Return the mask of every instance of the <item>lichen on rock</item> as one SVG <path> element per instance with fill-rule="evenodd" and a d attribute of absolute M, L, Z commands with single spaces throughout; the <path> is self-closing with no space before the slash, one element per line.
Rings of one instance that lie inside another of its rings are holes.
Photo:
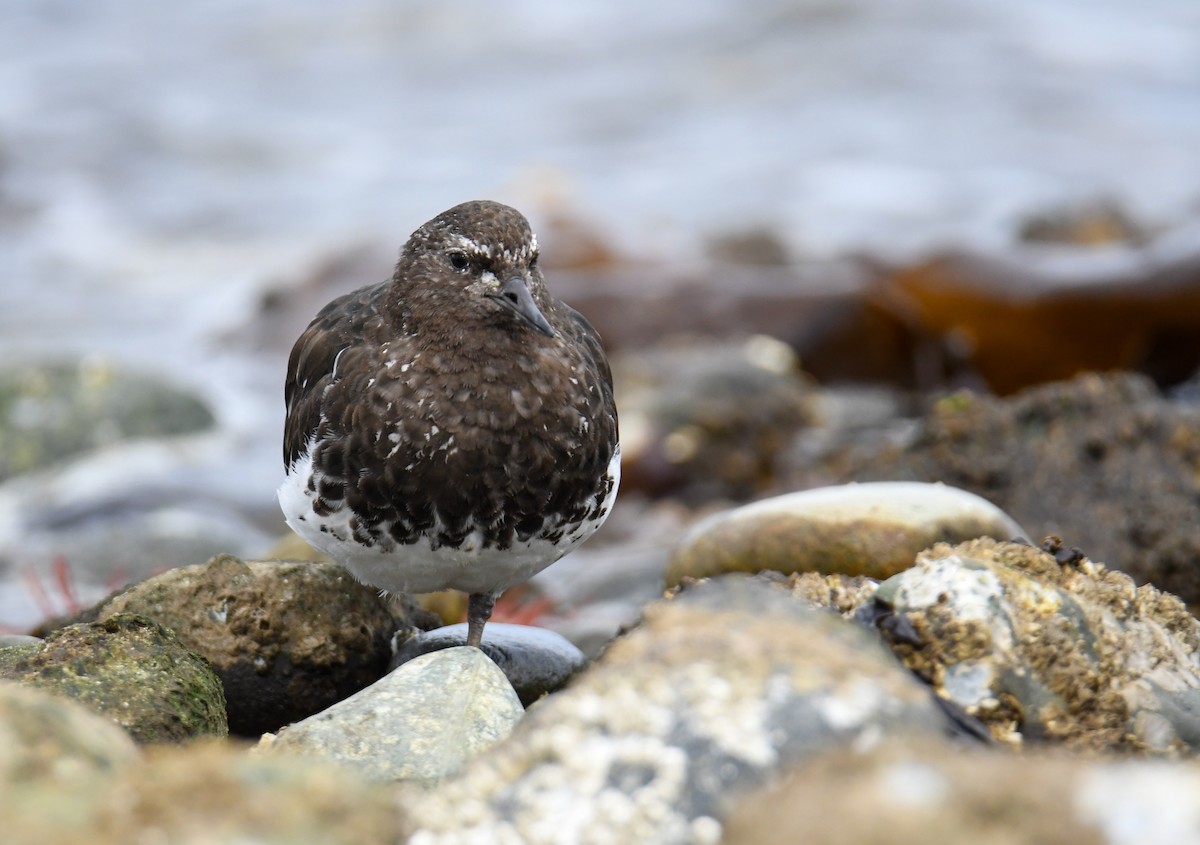
<path fill-rule="evenodd" d="M 6 667 L 4 677 L 72 698 L 119 723 L 140 743 L 177 742 L 201 736 L 224 736 L 228 733 L 223 687 L 206 659 L 188 649 L 173 632 L 154 621 L 134 614 L 118 614 L 101 622 L 72 625 L 50 634 L 44 647 L 16 659 Z"/>
<path fill-rule="evenodd" d="M 1013 744 L 1036 740 L 1080 749 L 1158 753 L 1178 752 L 1200 748 L 1200 624 L 1179 599 L 1145 584 L 1138 588 L 1128 576 L 1082 557 L 1055 555 L 1030 546 L 984 539 L 955 546 L 939 545 L 919 556 L 916 566 L 881 583 L 875 599 L 906 620 L 912 637 L 891 639 L 895 654 L 943 695 L 985 722 L 996 739 Z"/>

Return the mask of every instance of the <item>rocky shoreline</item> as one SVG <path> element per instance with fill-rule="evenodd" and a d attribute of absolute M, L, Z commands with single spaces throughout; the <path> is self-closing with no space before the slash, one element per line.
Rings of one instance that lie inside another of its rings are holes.
<path fill-rule="evenodd" d="M 1183 554 L 1197 499 L 1187 488 L 1193 405 L 1165 399 L 1135 376 L 1087 376 L 1004 399 L 949 397 L 908 430 L 903 444 L 878 438 L 865 460 L 863 442 L 825 443 L 810 472 L 903 478 L 942 474 L 988 495 L 923 481 L 856 482 L 766 498 L 751 505 L 695 508 L 660 553 L 649 554 L 635 525 L 663 525 L 663 509 L 635 487 L 611 542 L 565 569 L 640 555 L 639 571 L 656 573 L 659 597 L 636 603 L 635 618 L 586 656 L 551 630 L 497 623 L 486 653 L 459 647 L 465 634 L 413 601 L 384 601 L 328 561 L 238 560 L 229 555 L 155 576 L 40 634 L 0 646 L 0 808 L 14 842 L 224 841 L 239 837 L 265 842 L 583 842 L 746 843 L 802 841 L 949 842 L 986 834 L 1015 841 L 1162 842 L 1200 838 L 1200 817 L 1185 809 L 1200 777 L 1200 624 L 1187 609 L 1194 596 L 1160 590 L 1159 579 L 1187 588 L 1190 582 L 1178 564 L 1159 573 L 1149 564 Z M 1021 474 L 1030 465 L 1086 483 L 1102 525 L 1043 540 L 1045 524 L 1075 519 L 1071 498 L 1047 482 L 1044 495 L 1061 494 L 1062 509 L 1039 511 Z M 1142 480 L 1156 478 L 1156 506 L 1179 515 L 1174 534 L 1134 535 Z M 1155 453 L 1164 467 L 1101 484 L 1095 465 L 1133 466 Z M 787 488 L 790 451 L 779 451 L 771 484 Z M 1120 561 L 1090 557 L 1090 533 L 1121 555 Z M 1105 518 L 1121 501 L 1130 509 L 1125 522 Z"/>

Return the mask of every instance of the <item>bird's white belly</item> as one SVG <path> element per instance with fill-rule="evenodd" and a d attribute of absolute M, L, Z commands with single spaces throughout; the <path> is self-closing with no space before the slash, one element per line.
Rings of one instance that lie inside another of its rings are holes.
<path fill-rule="evenodd" d="M 410 544 L 399 544 L 388 539 L 368 547 L 353 540 L 351 509 L 342 507 L 325 516 L 317 516 L 311 507 L 316 494 L 307 485 L 312 470 L 311 448 L 293 464 L 277 495 L 288 525 L 310 545 L 333 558 L 363 582 L 390 592 L 430 592 L 445 589 L 455 589 L 470 593 L 497 594 L 528 579 L 580 545 L 603 524 L 611 510 L 620 483 L 620 450 L 616 451 L 606 472 L 613 482 L 597 519 L 560 527 L 548 520 L 542 532 L 555 533 L 562 527 L 561 536 L 552 541 L 536 533 L 525 541 L 515 540 L 508 548 L 483 547 L 483 532 L 473 530 L 459 546 L 442 545 L 432 548 L 439 526 Z"/>

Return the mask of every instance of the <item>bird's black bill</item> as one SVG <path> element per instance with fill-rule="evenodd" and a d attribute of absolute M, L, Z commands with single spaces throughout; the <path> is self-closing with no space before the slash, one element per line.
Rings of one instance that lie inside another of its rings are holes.
<path fill-rule="evenodd" d="M 503 283 L 495 294 L 490 294 L 491 298 L 508 308 L 526 324 L 547 337 L 555 337 L 556 333 L 536 304 L 524 280 L 519 277 L 513 277 Z"/>

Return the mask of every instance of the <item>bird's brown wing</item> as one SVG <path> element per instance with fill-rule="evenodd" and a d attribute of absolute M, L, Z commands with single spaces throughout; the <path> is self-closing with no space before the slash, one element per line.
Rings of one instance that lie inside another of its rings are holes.
<path fill-rule="evenodd" d="M 565 303 L 560 303 L 560 307 L 565 310 L 569 319 L 566 331 L 582 350 L 585 357 L 594 367 L 599 378 L 604 404 L 610 409 L 613 416 L 614 437 L 615 439 L 616 411 L 612 398 L 613 387 L 610 367 L 599 334 L 585 317 L 579 312 Z"/>
<path fill-rule="evenodd" d="M 362 341 L 369 325 L 380 320 L 380 304 L 386 283 L 367 287 L 335 299 L 323 308 L 297 340 L 290 354 L 284 395 L 287 409 L 283 446 L 284 463 L 287 468 L 306 451 L 309 440 L 320 424 L 322 398 L 325 390 L 336 378 L 335 370 L 339 354 Z"/>

